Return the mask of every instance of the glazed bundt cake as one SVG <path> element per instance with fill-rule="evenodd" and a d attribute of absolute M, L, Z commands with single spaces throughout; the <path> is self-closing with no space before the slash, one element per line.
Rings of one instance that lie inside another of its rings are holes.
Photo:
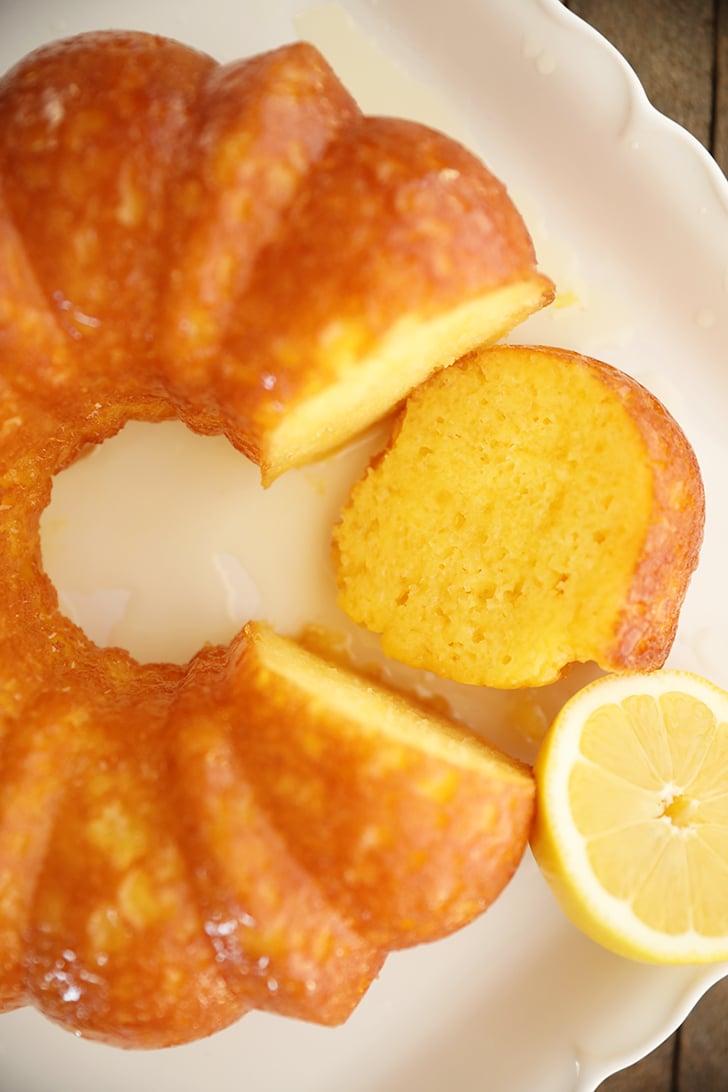
<path fill-rule="evenodd" d="M 38 527 L 56 473 L 131 420 L 181 419 L 199 433 L 221 433 L 260 465 L 265 481 L 338 445 L 388 410 L 426 375 L 484 340 L 492 340 L 552 297 L 551 283 L 537 272 L 529 235 L 500 183 L 458 144 L 415 124 L 364 117 L 317 52 L 300 43 L 228 67 L 170 40 L 133 33 L 90 34 L 42 48 L 18 64 L 0 83 L 0 890 L 0 1006 L 34 1004 L 76 1032 L 128 1046 L 161 1046 L 209 1034 L 254 1006 L 332 1024 L 346 1017 L 378 970 L 387 950 L 448 932 L 481 911 L 510 875 L 525 845 L 533 802 L 530 773 L 383 690 L 364 683 L 254 626 L 228 647 L 205 649 L 186 666 L 138 663 L 122 649 L 99 649 L 59 611 L 56 593 L 42 566 Z"/>
<path fill-rule="evenodd" d="M 606 364 L 560 349 L 502 346 L 473 353 L 428 381 L 409 398 L 396 425 L 390 445 L 355 487 L 333 536 L 341 604 L 353 620 L 381 635 L 383 651 L 394 658 L 451 679 L 504 689 L 554 682 L 571 662 L 594 661 L 607 670 L 650 670 L 663 664 L 672 644 L 689 578 L 697 563 L 704 522 L 703 486 L 694 453 L 674 419 L 642 385 Z"/>
<path fill-rule="evenodd" d="M 187 668 L 155 665 L 142 668 L 117 650 L 78 662 L 63 675 L 65 693 L 47 693 L 15 720 L 5 718 L 0 806 L 0 992 L 5 1009 L 29 1002 L 77 1032 L 126 1047 L 161 1047 L 211 1033 L 256 1008 L 330 1025 L 350 1015 L 390 950 L 441 937 L 484 911 L 516 869 L 530 830 L 534 796 L 532 773 L 463 732 L 252 623 L 229 647 L 204 649 Z M 60 633 L 56 655 L 63 655 L 70 635 Z"/>

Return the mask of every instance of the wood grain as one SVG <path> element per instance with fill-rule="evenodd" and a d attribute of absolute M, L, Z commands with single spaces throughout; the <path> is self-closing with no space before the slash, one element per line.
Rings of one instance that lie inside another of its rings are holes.
<path fill-rule="evenodd" d="M 715 25 L 715 52 L 714 95 L 712 125 L 712 152 L 724 172 L 728 172 L 728 0 L 716 0 Z"/>
<path fill-rule="evenodd" d="M 566 6 L 602 33 L 617 48 L 635 70 L 653 106 L 689 130 L 712 153 L 721 168 L 728 172 L 728 0 L 566 0 Z M 677 1032 L 643 1060 L 611 1077 L 600 1085 L 599 1092 L 727 1092 L 728 1083 L 728 977 L 707 993 Z"/>
<path fill-rule="evenodd" d="M 680 1033 L 679 1051 L 676 1061 L 676 1079 L 673 1092 L 724 1092 L 728 1087 L 728 1036 L 725 1031 L 728 1024 L 728 978 L 724 978 L 710 990 L 685 1022 Z"/>
<path fill-rule="evenodd" d="M 600 31 L 622 54 L 636 71 L 653 105 L 692 132 L 707 148 L 710 144 L 713 91 L 714 47 L 714 0 L 576 0 L 569 0 L 568 7 Z"/>
<path fill-rule="evenodd" d="M 599 1086 L 599 1092 L 677 1092 L 674 1080 L 676 1060 L 679 1056 L 679 1046 L 677 1034 L 669 1039 L 640 1062 L 610 1077 Z"/>

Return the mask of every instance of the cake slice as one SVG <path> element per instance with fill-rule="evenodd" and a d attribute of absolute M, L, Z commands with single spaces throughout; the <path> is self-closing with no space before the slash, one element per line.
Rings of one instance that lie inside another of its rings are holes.
<path fill-rule="evenodd" d="M 272 816 L 290 851 L 316 881 L 326 898 L 372 944 L 386 951 L 437 939 L 468 923 L 491 904 L 515 872 L 525 848 L 533 816 L 534 792 L 531 768 L 497 751 L 467 729 L 416 704 L 413 700 L 277 635 L 259 623 L 246 627 L 248 646 L 230 695 L 238 709 L 235 692 L 254 696 L 254 722 L 239 739 L 240 752 L 255 781 L 256 796 L 265 813 Z"/>
<path fill-rule="evenodd" d="M 697 562 L 704 521 L 704 494 L 696 457 L 679 426 L 658 401 L 635 380 L 604 363 L 561 349 L 503 346 L 475 352 L 434 377 L 410 396 L 388 448 L 354 489 L 333 536 L 341 605 L 354 621 L 382 635 L 383 651 L 396 659 L 458 681 L 504 688 L 540 685 L 555 681 L 569 663 L 594 661 L 606 670 L 653 669 L 662 665 L 671 647 L 688 581 Z"/>

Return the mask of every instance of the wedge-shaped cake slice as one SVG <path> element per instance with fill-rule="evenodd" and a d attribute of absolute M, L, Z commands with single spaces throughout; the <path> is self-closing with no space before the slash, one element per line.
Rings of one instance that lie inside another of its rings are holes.
<path fill-rule="evenodd" d="M 383 949 L 400 948 L 444 936 L 472 920 L 492 903 L 515 871 L 524 850 L 531 823 L 534 796 L 531 769 L 499 752 L 471 732 L 417 705 L 407 698 L 302 648 L 259 624 L 247 626 L 247 643 L 238 674 L 230 673 L 232 736 L 253 783 L 260 808 L 271 817 L 289 850 L 326 897 L 369 942 Z"/>
<path fill-rule="evenodd" d="M 697 563 L 704 522 L 704 493 L 696 457 L 678 424 L 643 386 L 607 364 L 559 349 L 510 346 L 475 352 L 432 378 L 412 395 L 402 412 L 389 447 L 355 487 L 333 536 L 341 604 L 353 620 L 381 635 L 384 651 L 396 659 L 458 681 L 505 688 L 545 684 L 556 680 L 569 663 L 593 661 L 611 671 L 659 668 L 670 650 L 690 576 Z"/>

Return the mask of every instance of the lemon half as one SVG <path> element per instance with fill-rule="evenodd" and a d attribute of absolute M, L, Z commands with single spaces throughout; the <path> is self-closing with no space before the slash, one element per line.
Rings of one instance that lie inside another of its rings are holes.
<path fill-rule="evenodd" d="M 537 815 L 531 842 L 534 856 L 564 911 L 579 928 L 612 951 L 642 961 L 674 964 L 728 960 L 728 693 L 692 673 L 664 670 L 652 673 L 600 677 L 566 702 L 546 735 L 536 761 Z"/>

